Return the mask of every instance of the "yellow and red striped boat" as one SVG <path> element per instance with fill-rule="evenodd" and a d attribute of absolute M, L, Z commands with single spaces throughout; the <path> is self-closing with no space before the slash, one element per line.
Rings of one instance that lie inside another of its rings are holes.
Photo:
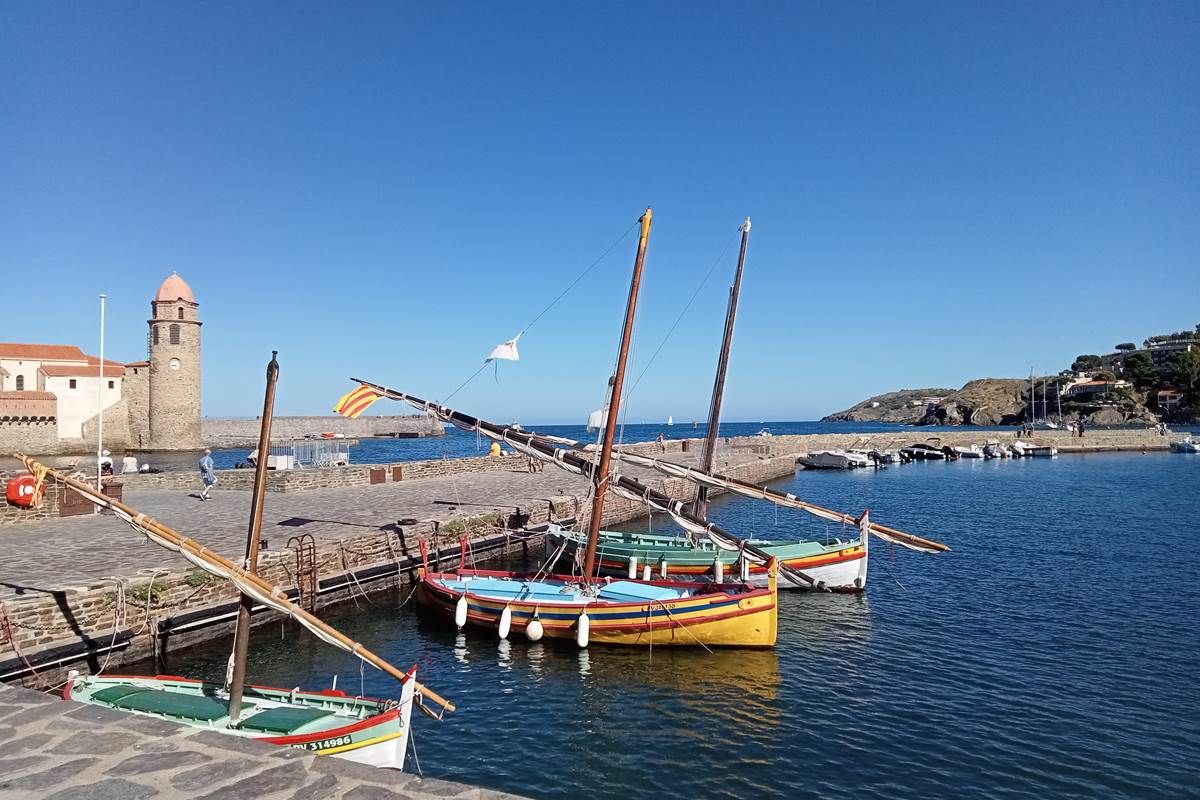
<path fill-rule="evenodd" d="M 546 637 L 576 640 L 581 647 L 593 643 L 624 645 L 754 647 L 773 647 L 777 636 L 777 603 L 776 566 L 772 561 L 767 588 L 741 584 L 703 584 L 692 581 L 597 579 L 589 586 L 577 577 L 562 575 L 539 576 L 503 571 L 461 569 L 447 574 L 420 570 L 417 600 L 437 613 L 452 618 L 460 628 L 469 625 L 494 629 L 505 639 L 511 630 L 521 631 L 533 641 Z"/>

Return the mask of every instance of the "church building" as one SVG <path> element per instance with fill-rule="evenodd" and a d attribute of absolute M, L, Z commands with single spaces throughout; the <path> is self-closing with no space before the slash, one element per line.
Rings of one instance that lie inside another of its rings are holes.
<path fill-rule="evenodd" d="M 104 410 L 105 441 L 115 449 L 154 450 L 191 450 L 201 447 L 200 385 L 201 324 L 193 291 L 181 277 L 173 273 L 162 282 L 150 304 L 147 360 L 128 363 L 106 360 L 102 366 L 98 358 L 70 345 L 0 343 L 0 442 L 35 451 L 56 441 L 58 452 L 86 452 L 95 440 L 98 411 Z"/>

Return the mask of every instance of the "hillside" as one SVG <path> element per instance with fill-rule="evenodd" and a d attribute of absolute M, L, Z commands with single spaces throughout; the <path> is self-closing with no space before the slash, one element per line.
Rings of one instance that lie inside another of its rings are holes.
<path fill-rule="evenodd" d="M 1025 421 L 1026 398 L 1029 386 L 1028 381 L 1021 379 L 1007 379 L 985 378 L 969 381 L 959 390 L 948 393 L 941 402 L 926 409 L 917 424 L 938 425 L 1003 425 L 1016 424 Z"/>
<path fill-rule="evenodd" d="M 858 421 L 914 424 L 924 417 L 926 410 L 925 398 L 940 397 L 953 393 L 953 389 L 937 388 L 925 388 L 921 389 L 905 389 L 871 397 L 848 409 L 824 417 L 822 421 Z"/>

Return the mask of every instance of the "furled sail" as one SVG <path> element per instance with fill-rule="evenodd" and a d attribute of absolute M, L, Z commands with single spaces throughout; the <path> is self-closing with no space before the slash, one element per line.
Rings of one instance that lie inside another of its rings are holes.
<path fill-rule="evenodd" d="M 698 484 L 729 491 L 753 499 L 761 499 L 782 506 L 800 510 L 822 519 L 850 526 L 858 526 L 859 517 L 829 509 L 807 502 L 789 493 L 779 492 L 757 484 L 719 475 L 654 457 L 641 455 L 623 449 L 618 451 L 621 460 L 637 466 L 647 467 L 667 476 L 686 479 Z M 945 544 L 913 535 L 872 521 L 869 527 L 870 532 L 881 539 L 915 551 L 928 553 L 947 552 L 951 549 Z M 466 430 L 478 430 L 473 426 L 461 424 L 452 417 L 456 413 L 442 408 L 449 416 L 443 415 L 435 404 L 412 400 L 406 395 L 384 387 L 360 381 L 365 386 L 371 387 L 385 396 L 403 400 L 418 409 L 426 410 Z M 594 450 L 596 446 L 560 437 L 527 432 L 521 432 L 526 436 L 552 444 L 586 452 Z M 672 514 L 672 518 L 682 527 L 691 533 L 703 536 L 703 521 L 689 522 Z M 742 541 L 735 537 L 733 542 L 714 540 L 717 546 L 740 550 Z M 512 440 L 501 437 L 490 437 L 500 440 L 520 450 Z M 640 495 L 640 489 L 634 489 L 638 496 L 630 498 L 649 503 Z M 557 458 L 546 458 L 550 461 L 563 465 Z M 619 482 L 614 481 L 614 489 L 621 491 Z M 537 452 L 527 454 L 544 457 Z M 484 435 L 492 436 L 484 429 Z"/>
<path fill-rule="evenodd" d="M 93 487 L 52 470 L 21 454 L 16 455 L 40 481 L 49 475 L 91 500 L 95 505 L 109 510 L 154 543 L 179 554 L 200 569 L 232 583 L 257 602 L 292 618 L 324 642 L 352 654 L 363 661 L 390 674 L 403 682 L 415 679 L 396 668 L 357 642 L 351 640 L 315 616 L 291 602 L 281 589 L 168 527 L 124 504 L 106 496 Z M 448 711 L 456 710 L 454 705 L 420 683 L 415 683 L 414 690 Z"/>

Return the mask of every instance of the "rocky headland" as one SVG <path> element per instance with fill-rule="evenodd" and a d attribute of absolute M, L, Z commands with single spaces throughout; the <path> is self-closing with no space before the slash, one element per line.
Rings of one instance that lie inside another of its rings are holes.
<path fill-rule="evenodd" d="M 919 425 L 978 425 L 982 426 L 1015 425 L 1030 422 L 1029 378 L 984 378 L 969 381 L 960 389 L 908 389 L 874 396 L 848 409 L 826 416 L 822 421 L 851 421 L 884 422 Z M 1143 393 L 1129 391 L 1100 403 L 1084 403 L 1063 398 L 1062 422 L 1081 421 L 1091 425 L 1151 424 L 1159 419 L 1148 406 L 1148 399 Z M 1046 416 L 1058 417 L 1052 389 Z M 1038 417 L 1041 418 L 1041 379 L 1037 378 Z"/>

